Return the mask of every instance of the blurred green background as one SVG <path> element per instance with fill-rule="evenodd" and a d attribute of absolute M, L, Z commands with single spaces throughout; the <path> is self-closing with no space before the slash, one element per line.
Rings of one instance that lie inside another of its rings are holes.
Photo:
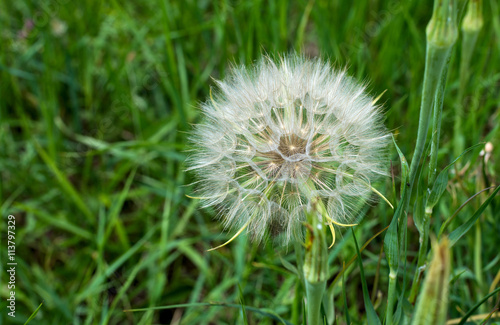
<path fill-rule="evenodd" d="M 188 198 L 192 176 L 183 172 L 191 124 L 200 121 L 199 102 L 206 100 L 214 79 L 221 79 L 232 64 L 250 64 L 263 55 L 297 52 L 330 59 L 336 67 L 348 66 L 350 75 L 368 83 L 368 91 L 374 96 L 381 94 L 387 124 L 404 154 L 411 159 L 417 130 L 425 54 L 425 27 L 432 13 L 432 1 L 323 1 L 113 1 L 24 0 L 0 2 L 0 141 L 1 281 L 0 323 L 22 325 L 43 300 L 33 324 L 241 324 L 245 314 L 236 306 L 195 306 L 156 310 L 150 308 L 173 304 L 204 302 L 240 304 L 239 284 L 246 304 L 258 309 L 246 311 L 250 325 L 279 323 L 261 312 L 266 308 L 288 320 L 302 318 L 301 282 L 284 266 L 295 261 L 293 250 L 266 245 L 254 246 L 243 236 L 224 248 L 207 254 L 206 250 L 232 237 L 214 219 L 215 209 L 198 209 L 197 201 Z M 457 156 L 453 136 L 465 139 L 464 149 L 476 143 L 490 141 L 494 149 L 485 156 L 478 149 L 463 158 L 450 174 L 448 190 L 434 212 L 431 228 L 435 234 L 444 220 L 477 191 L 498 183 L 500 151 L 499 130 L 500 94 L 500 12 L 497 0 L 484 1 L 484 25 L 474 49 L 464 95 L 459 97 L 461 44 L 460 36 L 452 56 L 444 105 L 439 165 L 440 170 Z M 500 266 L 500 203 L 497 198 L 480 219 L 479 230 L 471 231 L 453 247 L 449 318 L 459 317 L 490 291 Z M 389 271 L 382 250 L 383 236 L 378 236 L 362 252 L 366 279 L 377 313 L 384 314 Z M 347 307 L 341 297 L 340 282 L 335 299 L 337 322 L 344 325 L 346 310 L 355 324 L 365 322 L 359 268 L 354 264 L 345 275 Z M 7 215 L 16 216 L 16 319 L 7 316 Z M 361 245 L 389 224 L 393 211 L 383 202 L 371 208 L 355 232 Z M 351 236 L 345 234 L 330 251 L 330 267 L 333 278 L 356 252 Z M 418 235 L 409 213 L 407 282 L 411 282 L 418 248 Z M 451 231 L 476 210 L 487 195 L 485 191 L 464 207 L 449 227 Z M 390 179 L 375 186 L 395 204 L 399 198 Z M 463 111 L 460 135 L 452 132 L 457 104 Z M 394 181 L 399 189 L 400 160 L 392 147 Z M 480 307 L 487 314 L 498 304 L 498 295 Z M 123 312 L 135 308 L 149 308 L 145 311 Z"/>

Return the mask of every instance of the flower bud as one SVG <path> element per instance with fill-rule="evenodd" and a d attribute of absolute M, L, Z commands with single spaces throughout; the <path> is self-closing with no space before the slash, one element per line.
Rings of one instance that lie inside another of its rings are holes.
<path fill-rule="evenodd" d="M 433 14 L 431 19 L 426 29 L 427 38 L 427 42 L 438 47 L 450 47 L 454 44 L 458 37 L 458 30 L 456 20 L 456 3 L 452 0 L 435 0 Z"/>
<path fill-rule="evenodd" d="M 421 294 L 419 296 L 414 317 L 413 318 L 412 325 L 436 324 L 435 325 L 445 324 L 447 313 L 449 289 L 449 279 L 451 267 L 450 256 L 450 246 L 448 238 L 444 237 L 439 244 L 434 243 L 433 252 L 433 257 L 427 273 Z"/>
<path fill-rule="evenodd" d="M 467 11 L 462 22 L 462 31 L 465 33 L 469 32 L 470 33 L 477 33 L 481 29 L 483 25 L 482 10 L 482 0 L 471 0 L 468 4 Z"/>

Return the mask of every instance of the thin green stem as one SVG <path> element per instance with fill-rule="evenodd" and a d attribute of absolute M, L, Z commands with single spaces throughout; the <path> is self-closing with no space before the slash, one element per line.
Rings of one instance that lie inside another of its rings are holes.
<path fill-rule="evenodd" d="M 296 256 L 297 266 L 299 278 L 297 284 L 295 292 L 296 293 L 296 297 L 292 306 L 292 317 L 291 319 L 293 324 L 298 324 L 300 316 L 300 310 L 302 309 L 303 297 L 302 299 L 303 290 L 300 290 L 305 287 L 304 274 L 303 272 L 304 254 L 303 244 L 295 240 L 294 244 L 294 248 Z"/>
<path fill-rule="evenodd" d="M 398 219 L 393 218 L 390 225 L 385 237 L 384 242 L 384 249 L 389 268 L 389 280 L 388 297 L 386 311 L 386 324 L 392 324 L 393 311 L 396 294 L 396 289 L 397 275 L 399 267 L 400 250 L 399 246 L 398 229 Z M 405 188 L 402 192 L 406 192 Z M 407 174 L 403 177 L 406 178 Z"/>
<path fill-rule="evenodd" d="M 463 101 L 466 87 L 469 82 L 470 70 L 470 64 L 477 39 L 480 31 L 483 25 L 482 12 L 482 0 L 470 0 L 468 6 L 467 11 L 462 23 L 462 41 L 460 67 L 460 77 L 459 90 L 455 107 L 454 136 L 453 134 L 454 148 L 454 153 L 456 157 L 465 149 L 465 136 L 462 132 L 462 125 L 464 112 L 463 107 L 465 103 Z"/>
<path fill-rule="evenodd" d="M 481 295 L 484 284 L 483 273 L 482 260 L 481 255 L 482 257 L 482 238 L 481 223 L 477 222 L 475 225 L 475 232 L 474 255 L 474 271 L 477 283 L 478 284 L 476 290 L 479 296 Z M 486 311 L 482 305 L 480 310 L 482 313 Z"/>
<path fill-rule="evenodd" d="M 393 324 L 393 313 L 394 303 L 396 296 L 397 273 L 397 269 L 394 273 L 394 270 L 390 270 L 389 277 L 388 299 L 387 305 L 386 316 L 386 324 Z"/>

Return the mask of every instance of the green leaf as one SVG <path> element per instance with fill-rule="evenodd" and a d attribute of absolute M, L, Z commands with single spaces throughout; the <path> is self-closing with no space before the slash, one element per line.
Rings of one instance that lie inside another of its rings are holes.
<path fill-rule="evenodd" d="M 407 185 L 409 174 L 409 166 L 407 161 L 404 155 L 396 143 L 396 142 L 393 135 L 392 137 L 393 141 L 399 156 L 401 164 L 401 197 L 403 197 L 404 191 Z"/>
<path fill-rule="evenodd" d="M 425 231 L 425 230 L 427 222 L 425 211 L 425 196 L 421 191 L 417 190 L 417 193 L 413 209 L 413 219 L 416 227 L 420 235 L 421 234 Z M 418 190 L 422 187 L 418 186 Z"/>
<path fill-rule="evenodd" d="M 414 222 L 419 234 L 425 234 L 427 228 L 429 224 L 429 217 L 425 213 L 425 209 L 426 201 L 428 193 L 425 189 L 424 181 L 424 177 L 422 177 L 423 165 L 419 170 L 418 174 L 417 183 L 416 193 L 415 198 L 413 218 Z"/>
<path fill-rule="evenodd" d="M 448 182 L 448 174 L 447 170 L 442 170 L 436 179 L 433 186 L 432 190 L 427 201 L 426 208 L 427 211 L 433 209 L 446 189 Z"/>
<path fill-rule="evenodd" d="M 471 218 L 470 218 L 463 224 L 453 231 L 449 236 L 451 242 L 450 246 L 453 246 L 464 234 L 468 232 L 484 211 L 491 202 L 500 189 L 499 185 L 492 194 L 488 198 L 479 208 L 474 214 Z"/>
<path fill-rule="evenodd" d="M 307 324 L 306 313 L 306 308 L 305 301 L 303 298 L 302 303 L 302 316 L 303 314 L 302 320 L 302 324 Z"/>
<path fill-rule="evenodd" d="M 58 215 L 51 215 L 47 213 L 42 210 L 36 208 L 22 203 L 16 203 L 14 206 L 22 209 L 27 212 L 33 213 L 36 218 L 46 223 L 51 226 L 64 230 L 75 235 L 83 238 L 88 240 L 92 240 L 94 236 L 92 233 L 86 230 L 79 226 L 74 224 Z"/>
<path fill-rule="evenodd" d="M 386 258 L 391 272 L 397 272 L 399 265 L 399 248 L 397 228 L 398 220 L 394 216 L 387 231 L 384 240 L 384 250 L 386 254 Z"/>
<path fill-rule="evenodd" d="M 335 315 L 334 296 L 334 292 L 333 288 L 328 288 L 325 292 L 323 296 L 323 308 L 325 313 L 325 317 L 328 325 L 333 325 L 335 320 Z"/>
<path fill-rule="evenodd" d="M 238 284 L 238 288 L 239 294 L 240 304 L 242 312 L 243 321 L 245 325 L 248 325 L 248 320 L 245 307 L 244 297 L 240 284 Z"/>
<path fill-rule="evenodd" d="M 298 276 L 299 272 L 298 273 L 297 267 L 296 267 L 292 264 L 286 260 L 280 255 L 279 257 L 281 262 L 286 269 L 294 274 Z"/>
<path fill-rule="evenodd" d="M 466 149 L 466 150 L 451 163 L 442 170 L 437 177 L 434 183 L 433 187 L 426 204 L 426 210 L 432 210 L 437 203 L 444 192 L 447 186 L 448 180 L 448 172 L 449 168 L 453 166 L 462 156 L 473 149 L 478 146 L 484 145 L 483 143 L 479 143 Z"/>
<path fill-rule="evenodd" d="M 125 201 L 129 193 L 131 185 L 135 176 L 137 168 L 134 168 L 130 173 L 127 179 L 124 187 L 118 197 L 113 203 L 110 209 L 109 214 L 107 219 L 108 223 L 105 234 L 105 241 L 111 235 L 112 230 L 116 228 L 117 233 L 118 233 L 124 247 L 127 249 L 129 248 L 129 244 L 125 234 L 121 234 L 119 231 L 120 228 L 118 227 L 120 220 L 118 219 L 119 215 L 122 210 Z"/>
<path fill-rule="evenodd" d="M 370 299 L 365 277 L 364 272 L 361 256 L 359 251 L 359 247 L 355 235 L 354 230 L 351 228 L 355 244 L 358 260 L 359 265 L 362 285 L 363 296 L 366 312 L 367 310 L 367 321 L 369 325 L 375 324 L 376 325 L 381 325 L 380 320 L 376 312 Z"/>

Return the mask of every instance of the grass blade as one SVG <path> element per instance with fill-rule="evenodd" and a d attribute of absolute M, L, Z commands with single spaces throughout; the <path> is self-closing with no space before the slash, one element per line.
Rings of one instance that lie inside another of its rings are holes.
<path fill-rule="evenodd" d="M 365 308 L 367 312 L 367 321 L 369 325 L 375 324 L 376 325 L 380 325 L 381 323 L 379 318 L 376 312 L 370 299 L 365 277 L 364 272 L 362 261 L 359 250 L 358 244 L 355 235 L 353 228 L 352 230 L 351 228 L 355 244 L 360 269 L 361 281 L 362 285 L 363 297 Z"/>
<path fill-rule="evenodd" d="M 43 305 L 43 301 L 37 308 L 30 316 L 24 324 L 25 325 L 29 323 L 29 322 L 35 318 L 38 312 L 42 306 Z"/>
<path fill-rule="evenodd" d="M 495 295 L 496 293 L 500 292 L 500 287 L 499 287 L 490 293 L 482 299 L 467 312 L 458 324 L 459 325 L 464 325 L 467 321 L 468 318 L 485 302 L 491 297 Z"/>
<path fill-rule="evenodd" d="M 245 325 L 248 325 L 248 319 L 246 311 L 244 297 L 240 284 L 238 284 L 238 288 L 240 303 L 242 313 L 243 321 Z"/>
<path fill-rule="evenodd" d="M 495 190 L 488 198 L 479 208 L 474 214 L 471 218 L 469 218 L 466 222 L 456 229 L 449 235 L 450 241 L 450 247 L 454 245 L 463 235 L 469 231 L 481 215 L 491 202 L 500 189 L 499 185 Z"/>
<path fill-rule="evenodd" d="M 56 177 L 63 191 L 72 199 L 74 203 L 78 208 L 87 218 L 90 223 L 93 224 L 95 223 L 95 219 L 93 214 L 90 210 L 87 205 L 82 199 L 71 183 L 69 181 L 64 173 L 59 170 L 55 163 L 52 159 L 40 145 L 35 140 L 35 146 L 40 156 L 45 163 Z"/>
<path fill-rule="evenodd" d="M 132 309 L 128 309 L 123 312 L 146 312 L 152 310 L 158 310 L 173 309 L 191 307 L 222 307 L 237 308 L 241 308 L 241 304 L 232 304 L 211 302 L 209 303 L 196 303 L 180 304 L 164 306 L 146 308 Z M 269 309 L 265 308 L 260 308 L 245 306 L 246 310 L 254 312 L 280 322 L 281 324 L 288 325 L 295 325 L 287 321 L 282 318 L 273 311 Z"/>
<path fill-rule="evenodd" d="M 448 183 L 448 172 L 449 168 L 453 166 L 463 155 L 475 148 L 481 145 L 485 145 L 483 143 L 479 143 L 466 149 L 466 150 L 451 163 L 442 170 L 438 175 L 436 179 L 431 192 L 427 201 L 426 207 L 426 211 L 432 210 L 437 203 L 444 192 Z"/>

